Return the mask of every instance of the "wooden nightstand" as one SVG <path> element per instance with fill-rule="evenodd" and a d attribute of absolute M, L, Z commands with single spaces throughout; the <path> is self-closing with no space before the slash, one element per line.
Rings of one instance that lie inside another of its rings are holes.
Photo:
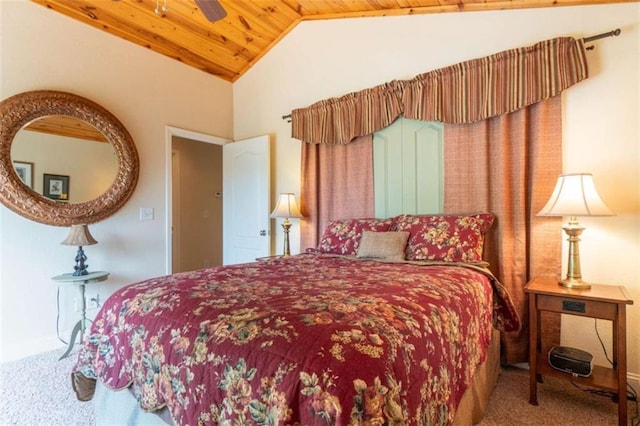
<path fill-rule="evenodd" d="M 534 278 L 525 287 L 525 292 L 529 294 L 530 344 L 530 404 L 537 405 L 537 382 L 544 375 L 565 379 L 583 385 L 613 392 L 618 395 L 618 425 L 627 425 L 627 396 L 626 320 L 626 305 L 634 304 L 622 286 L 614 286 L 593 284 L 591 288 L 584 290 L 570 289 L 558 285 L 556 279 L 548 278 Z M 542 352 L 540 318 L 540 311 L 546 311 L 608 320 L 612 321 L 613 351 L 612 356 L 613 368 L 594 366 L 591 376 L 585 378 L 576 376 L 553 369 L 548 362 L 547 354 Z"/>

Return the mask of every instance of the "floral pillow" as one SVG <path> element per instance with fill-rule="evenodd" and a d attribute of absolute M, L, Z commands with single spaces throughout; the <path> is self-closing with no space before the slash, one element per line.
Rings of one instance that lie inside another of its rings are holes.
<path fill-rule="evenodd" d="M 484 234 L 494 222 L 494 216 L 489 212 L 469 215 L 402 215 L 395 217 L 395 231 L 406 231 L 410 233 L 406 248 L 406 260 L 429 260 L 453 262 L 482 262 Z"/>
<path fill-rule="evenodd" d="M 322 253 L 329 253 L 347 255 L 356 254 L 358 249 L 363 231 L 369 231 L 382 232 L 389 231 L 393 223 L 393 219 L 377 219 L 371 218 L 369 219 L 355 219 L 337 220 L 330 222 L 325 230 L 318 246 L 318 251 Z"/>

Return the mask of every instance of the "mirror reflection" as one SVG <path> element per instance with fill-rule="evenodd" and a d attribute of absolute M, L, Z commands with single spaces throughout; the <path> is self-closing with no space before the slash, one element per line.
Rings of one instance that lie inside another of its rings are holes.
<path fill-rule="evenodd" d="M 24 183 L 38 193 L 52 200 L 73 203 L 80 203 L 92 200 L 104 194 L 114 182 L 118 171 L 118 162 L 116 153 L 113 147 L 97 129 L 81 120 L 73 117 L 54 115 L 37 119 L 23 127 L 16 135 L 11 146 L 11 160 L 18 175 Z"/>

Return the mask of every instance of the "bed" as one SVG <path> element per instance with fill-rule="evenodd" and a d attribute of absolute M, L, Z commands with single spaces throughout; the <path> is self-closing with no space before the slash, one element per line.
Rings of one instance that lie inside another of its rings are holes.
<path fill-rule="evenodd" d="M 80 400 L 91 399 L 96 380 L 102 389 L 129 390 L 143 411 L 164 413 L 165 420 L 178 425 L 215 424 L 298 424 L 377 425 L 470 423 L 477 392 L 488 394 L 495 381 L 498 352 L 495 330 L 516 331 L 520 325 L 509 295 L 481 261 L 483 233 L 493 220 L 489 214 L 471 216 L 404 216 L 390 219 L 365 219 L 331 222 L 317 249 L 297 256 L 270 258 L 252 263 L 216 267 L 150 279 L 121 288 L 107 300 L 96 317 L 82 347 L 72 373 L 72 383 Z"/>

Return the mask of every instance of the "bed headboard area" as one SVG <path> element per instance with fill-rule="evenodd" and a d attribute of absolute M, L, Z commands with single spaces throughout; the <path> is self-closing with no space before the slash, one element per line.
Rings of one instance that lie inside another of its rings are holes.
<path fill-rule="evenodd" d="M 330 219 L 388 217 L 399 214 L 492 212 L 497 220 L 487 235 L 485 257 L 493 272 L 510 291 L 525 325 L 519 332 L 503 335 L 505 361 L 517 363 L 527 360 L 526 300 L 523 288 L 531 276 L 557 276 L 560 271 L 560 241 L 557 237 L 558 219 L 538 218 L 535 214 L 542 208 L 562 171 L 561 110 L 561 92 L 589 76 L 583 40 L 562 37 L 476 59 L 419 75 L 410 80 L 394 81 L 372 88 L 323 101 L 292 112 L 292 136 L 302 140 L 302 208 L 306 218 L 302 221 L 301 248 L 314 247 Z M 559 337 L 559 320 L 554 320 L 547 326 L 556 332 L 547 334 Z"/>

